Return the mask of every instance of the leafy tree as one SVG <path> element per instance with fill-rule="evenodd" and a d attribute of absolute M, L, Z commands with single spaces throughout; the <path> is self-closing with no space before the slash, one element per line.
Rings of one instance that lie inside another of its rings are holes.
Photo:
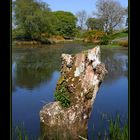
<path fill-rule="evenodd" d="M 101 19 L 92 18 L 88 18 L 86 22 L 86 24 L 88 28 L 88 29 L 95 30 L 101 30 L 102 32 L 103 28 L 103 23 Z"/>
<path fill-rule="evenodd" d="M 42 32 L 51 32 L 51 24 L 49 18 L 50 14 L 50 10 L 49 5 L 43 2 L 39 2 L 35 0 L 17 0 L 12 4 L 14 5 L 13 8 L 15 19 L 15 23 L 17 27 L 17 29 L 22 30 L 23 34 L 32 38 L 40 38 Z"/>
<path fill-rule="evenodd" d="M 97 12 L 95 13 L 98 18 L 102 19 L 104 28 L 104 31 L 108 33 L 112 33 L 113 29 L 118 26 L 123 22 L 123 18 L 125 14 L 125 9 L 121 6 L 119 2 L 114 0 L 98 0 L 96 5 L 97 9 Z"/>
<path fill-rule="evenodd" d="M 57 20 L 57 24 L 54 24 L 54 29 L 55 27 L 56 34 L 64 36 L 66 38 L 74 37 L 75 36 L 76 24 L 77 19 L 76 18 L 71 12 L 59 11 L 57 11 L 52 13 L 56 16 Z"/>

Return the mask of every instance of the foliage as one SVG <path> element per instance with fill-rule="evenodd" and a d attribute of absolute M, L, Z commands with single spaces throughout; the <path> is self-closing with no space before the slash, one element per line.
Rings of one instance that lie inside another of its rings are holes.
<path fill-rule="evenodd" d="M 108 35 L 105 35 L 101 37 L 100 41 L 100 45 L 107 45 L 108 44 L 110 39 Z"/>
<path fill-rule="evenodd" d="M 12 32 L 12 38 L 18 40 L 18 39 L 22 40 L 26 40 L 27 36 L 25 38 L 25 34 L 23 29 L 21 28 L 15 28 L 17 29 L 13 29 Z M 31 40 L 31 37 L 30 38 Z"/>
<path fill-rule="evenodd" d="M 37 40 L 41 40 L 44 42 L 48 42 L 48 37 L 41 35 L 47 32 L 50 35 L 61 35 L 65 37 L 66 38 L 74 37 L 75 36 L 76 22 L 77 19 L 76 18 L 72 13 L 68 12 L 61 11 L 51 12 L 51 10 L 46 3 L 40 1 L 32 0 L 18 0 L 14 2 L 13 3 L 13 9 L 14 13 L 13 16 L 14 21 L 13 21 L 16 27 L 12 32 L 14 36 L 12 37 L 14 38 L 18 36 L 23 36 L 23 38 L 26 36 L 31 37 L 29 38 Z"/>
<path fill-rule="evenodd" d="M 100 40 L 104 35 L 105 37 L 105 33 L 101 31 L 96 31 L 94 37 L 95 40 Z"/>
<path fill-rule="evenodd" d="M 76 18 L 71 12 L 57 11 L 52 13 L 54 14 L 52 15 L 55 15 L 58 21 L 57 25 L 55 25 L 55 30 L 57 35 L 61 35 L 65 38 L 75 37 L 73 36 L 75 36 L 76 24 L 77 19 Z"/>
<path fill-rule="evenodd" d="M 54 95 L 55 95 L 56 100 L 59 101 L 60 101 L 61 105 L 64 107 L 69 107 L 70 104 L 69 93 L 64 83 L 60 86 L 60 89 L 57 89 Z"/>
<path fill-rule="evenodd" d="M 103 24 L 101 19 L 93 18 L 88 18 L 86 22 L 86 24 L 88 28 L 89 29 L 94 30 L 98 30 L 103 31 Z"/>
<path fill-rule="evenodd" d="M 86 32 L 85 32 L 83 36 L 84 36 L 84 40 L 88 40 L 88 42 L 94 42 L 92 43 L 99 42 L 101 39 L 105 34 L 104 32 L 95 30 L 90 30 Z"/>
<path fill-rule="evenodd" d="M 95 13 L 98 18 L 102 19 L 104 28 L 104 31 L 108 33 L 112 33 L 114 29 L 115 28 L 120 25 L 121 25 L 122 21 L 123 23 L 123 18 L 126 13 L 125 10 L 126 9 L 122 7 L 118 1 L 112 0 L 98 0 L 96 5 L 97 9 L 97 12 Z"/>
<path fill-rule="evenodd" d="M 85 32 L 83 36 L 85 38 L 83 39 L 87 39 L 91 41 L 94 35 L 95 35 L 95 31 L 90 30 L 90 31 Z"/>
<path fill-rule="evenodd" d="M 123 37 L 127 37 L 128 35 L 129 34 L 125 31 L 121 31 L 114 33 L 110 35 L 109 36 L 111 40 L 116 39 L 122 38 Z"/>
<path fill-rule="evenodd" d="M 50 17 L 45 15 L 49 15 L 50 9 L 47 4 L 33 0 L 18 0 L 14 2 L 14 6 L 13 10 L 15 13 L 15 23 L 17 26 L 17 28 L 23 31 L 25 36 L 31 36 L 33 38 L 39 38 L 41 33 L 45 31 L 49 31 L 49 33 L 51 28 L 50 25 L 48 17 Z"/>

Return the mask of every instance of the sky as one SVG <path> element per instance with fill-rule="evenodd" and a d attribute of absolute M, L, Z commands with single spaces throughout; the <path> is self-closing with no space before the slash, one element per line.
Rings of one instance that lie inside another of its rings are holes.
<path fill-rule="evenodd" d="M 95 11 L 96 7 L 96 1 L 98 0 L 41 0 L 49 4 L 51 9 L 52 9 L 52 11 L 62 10 L 65 11 L 69 11 L 73 13 L 74 14 L 76 14 L 78 11 L 85 10 L 89 16 L 92 16 L 92 12 Z M 120 3 L 123 7 L 127 7 L 128 5 L 128 0 L 116 0 L 120 2 Z"/>

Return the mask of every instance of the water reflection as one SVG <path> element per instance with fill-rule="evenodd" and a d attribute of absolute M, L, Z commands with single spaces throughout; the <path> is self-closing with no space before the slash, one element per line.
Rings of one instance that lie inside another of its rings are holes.
<path fill-rule="evenodd" d="M 76 51 L 75 47 L 71 47 L 71 50 L 68 45 L 67 47 L 69 48 L 63 48 L 57 47 L 59 48 L 54 48 L 38 49 L 34 50 L 28 49 L 24 55 L 13 63 L 12 68 L 13 80 L 13 84 L 15 84 L 15 82 L 18 86 L 28 88 L 32 88 L 44 81 L 48 81 L 51 79 L 53 71 L 60 71 L 60 67 L 61 63 L 60 57 L 62 53 L 74 53 L 80 51 L 78 50 L 86 49 L 83 47 L 84 48 L 77 46 L 77 50 Z M 112 82 L 112 80 L 118 79 L 121 75 L 127 76 L 128 74 L 127 70 L 128 64 L 127 52 L 126 51 L 121 53 L 119 52 L 117 53 L 118 50 L 115 51 L 110 49 L 102 49 L 102 53 L 101 58 L 103 63 L 104 62 L 105 63 L 108 70 L 108 74 L 106 77 L 106 82 L 108 83 Z M 15 69 L 17 69 L 15 75 Z M 16 66 L 18 68 L 15 68 L 15 64 Z M 15 77 L 16 75 L 16 79 Z"/>
<path fill-rule="evenodd" d="M 102 62 L 105 63 L 106 67 L 108 71 L 108 73 L 105 78 L 105 82 L 107 85 L 107 83 L 109 84 L 113 82 L 113 81 L 118 79 L 122 76 L 123 76 L 127 77 L 128 73 L 128 58 L 127 54 L 128 55 L 127 51 L 114 50 L 110 49 L 102 49 L 102 53 L 101 58 Z"/>
<path fill-rule="evenodd" d="M 47 54 L 45 53 L 44 53 L 29 52 L 25 54 L 24 57 L 17 62 L 16 80 L 16 84 L 21 87 L 30 88 L 32 88 L 36 86 L 42 82 L 45 81 L 49 81 L 52 77 L 52 73 L 55 71 L 59 71 L 60 64 L 60 60 L 58 58 L 56 53 L 56 57 L 54 54 L 48 52 Z"/>
<path fill-rule="evenodd" d="M 19 49 L 15 49 L 14 52 L 13 61 L 15 61 L 17 65 L 16 78 L 14 81 L 18 86 L 28 88 L 32 88 L 36 86 L 45 80 L 45 81 L 49 81 L 51 79 L 53 71 L 60 71 L 61 61 L 61 59 L 60 58 L 62 53 L 67 53 L 71 54 L 72 53 L 76 53 L 84 49 L 85 46 L 79 45 L 81 44 L 77 44 L 71 43 L 73 44 L 65 44 L 65 46 L 64 48 L 64 44 L 58 44 L 55 46 L 49 46 L 42 48 L 36 48 L 32 49 L 30 48 L 22 49 L 22 51 Z M 14 57 L 17 55 L 18 55 L 18 57 Z M 19 54 L 22 54 L 20 57 Z M 25 53 L 20 53 L 23 52 Z M 13 65 L 14 67 L 14 62 Z"/>
<path fill-rule="evenodd" d="M 16 66 L 16 62 L 13 62 L 12 67 L 12 90 L 14 91 L 16 87 L 15 79 L 17 78 L 15 76 L 16 72 L 16 68 L 17 70 Z"/>

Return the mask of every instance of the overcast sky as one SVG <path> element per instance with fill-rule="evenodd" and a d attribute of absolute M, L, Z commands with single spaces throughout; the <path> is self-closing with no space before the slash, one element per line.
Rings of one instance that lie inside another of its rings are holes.
<path fill-rule="evenodd" d="M 65 11 L 69 11 L 75 14 L 76 12 L 84 9 L 88 14 L 88 15 L 92 15 L 92 12 L 95 11 L 96 7 L 96 1 L 98 0 L 41 0 L 49 4 L 51 9 L 52 9 L 52 11 L 62 10 Z M 123 7 L 127 7 L 128 5 L 128 0 L 116 0 L 120 2 L 120 3 Z"/>

